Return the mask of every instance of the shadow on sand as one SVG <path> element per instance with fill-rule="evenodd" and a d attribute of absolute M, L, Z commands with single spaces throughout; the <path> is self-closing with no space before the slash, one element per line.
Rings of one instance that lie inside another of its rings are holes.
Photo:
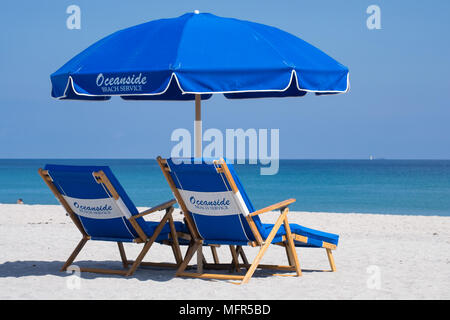
<path fill-rule="evenodd" d="M 0 264 L 0 278 L 13 277 L 17 278 L 33 276 L 46 276 L 51 275 L 61 277 L 67 277 L 74 274 L 74 269 L 66 271 L 60 271 L 65 261 L 9 261 L 4 263 Z M 148 267 L 140 266 L 133 275 L 129 277 L 125 277 L 121 275 L 93 273 L 89 272 L 82 272 L 81 277 L 85 279 L 106 278 L 114 278 L 137 279 L 141 281 L 151 280 L 164 282 L 172 279 L 175 275 L 175 269 L 165 269 L 153 267 Z M 121 262 L 111 261 L 78 261 L 71 266 L 77 266 L 81 268 L 91 267 L 108 269 L 123 270 Z"/>
<path fill-rule="evenodd" d="M 61 261 L 17 261 L 9 262 L 10 261 L 0 264 L 0 278 L 14 277 L 17 278 L 33 276 L 46 276 L 50 275 L 60 277 L 66 277 L 74 275 L 73 269 L 69 271 L 59 271 L 65 262 Z M 136 279 L 140 281 L 152 281 L 165 282 L 175 278 L 175 269 L 141 266 L 136 271 L 133 275 L 126 277 L 121 275 L 84 272 L 81 273 L 81 278 L 86 279 L 106 278 L 129 279 Z M 86 267 L 93 267 L 119 270 L 123 270 L 121 263 L 116 261 L 78 261 L 71 266 L 77 266 L 81 268 Z M 257 270 L 253 276 L 255 278 L 264 278 L 274 276 L 273 271 L 265 270 Z M 323 272 L 326 270 L 307 270 L 303 269 L 302 273 L 317 272 Z M 280 275 L 294 275 L 290 272 L 276 271 Z M 245 269 L 241 269 L 241 275 L 245 274 Z M 227 273 L 227 271 L 223 270 L 217 273 Z M 196 269 L 195 265 L 188 269 Z M 203 280 L 211 281 L 212 280 L 204 279 Z M 216 271 L 212 271 L 214 274 Z"/>

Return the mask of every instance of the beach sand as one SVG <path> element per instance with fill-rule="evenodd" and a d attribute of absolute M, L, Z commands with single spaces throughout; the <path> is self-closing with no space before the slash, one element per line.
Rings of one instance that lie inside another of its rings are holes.
<path fill-rule="evenodd" d="M 0 204 L 0 299 L 207 299 L 450 299 L 450 217 L 367 214 L 289 212 L 289 222 L 341 235 L 338 248 L 333 251 L 338 272 L 322 272 L 330 269 L 325 249 L 296 248 L 303 272 L 302 277 L 270 276 L 267 271 L 258 270 L 248 284 L 238 286 L 225 281 L 184 278 L 175 278 L 173 269 L 140 268 L 133 276 L 126 278 L 120 276 L 83 273 L 79 275 L 58 271 L 82 237 L 61 206 L 53 205 L 30 205 Z M 74 263 L 80 266 L 121 268 L 120 256 L 116 244 L 111 242 L 89 241 Z M 144 260 L 174 262 L 171 247 L 155 244 Z M 287 264 L 283 247 L 271 246 L 265 255 L 261 263 L 274 264 Z M 143 245 L 125 244 L 128 258 L 134 259 Z M 218 251 L 222 263 L 232 261 L 228 246 L 221 246 Z M 274 222 L 279 214 L 269 213 L 262 216 L 264 222 Z M 250 261 L 257 253 L 257 248 L 245 247 L 245 251 Z M 161 212 L 146 217 L 157 220 L 163 216 Z M 212 261 L 210 251 L 205 249 L 206 260 Z M 177 221 L 182 219 L 178 211 L 174 216 Z M 182 247 L 183 254 L 187 247 Z"/>

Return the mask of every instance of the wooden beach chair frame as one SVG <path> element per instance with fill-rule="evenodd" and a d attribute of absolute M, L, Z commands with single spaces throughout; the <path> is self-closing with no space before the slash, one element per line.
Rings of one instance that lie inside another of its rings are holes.
<path fill-rule="evenodd" d="M 170 169 L 167 164 L 167 160 L 158 156 L 157 161 L 185 217 L 185 221 L 192 235 L 192 244 L 188 249 L 185 256 L 176 273 L 176 276 L 185 277 L 190 277 L 206 279 L 239 280 L 238 284 L 247 283 L 253 275 L 257 268 L 287 271 L 295 271 L 295 276 L 301 276 L 302 274 L 298 257 L 296 251 L 294 241 L 298 241 L 304 243 L 308 243 L 308 238 L 291 232 L 287 216 L 289 210 L 288 206 L 297 200 L 290 199 L 271 205 L 267 207 L 248 214 L 246 218 L 256 241 L 249 241 L 247 245 L 261 248 L 251 264 L 249 264 L 241 246 L 230 246 L 233 258 L 233 263 L 236 271 L 240 271 L 240 267 L 247 270 L 245 275 L 236 275 L 203 273 L 201 268 L 197 267 L 197 272 L 185 272 L 186 268 L 195 253 L 197 253 L 197 263 L 201 263 L 201 250 L 203 241 L 200 236 L 196 228 L 194 223 L 188 213 L 188 209 L 171 176 L 169 173 Z M 260 262 L 282 224 L 283 224 L 287 235 L 282 237 L 282 241 L 274 244 L 284 247 L 286 251 L 287 258 L 289 265 L 274 265 L 260 264 Z M 276 210 L 280 210 L 280 215 L 265 241 L 258 230 L 253 218 L 258 215 Z M 234 194 L 239 192 L 238 188 L 228 167 L 223 158 L 214 161 L 217 171 L 223 173 Z M 328 259 L 332 272 L 336 271 L 332 250 L 336 250 L 336 245 L 324 241 L 322 245 L 326 250 Z M 220 263 L 213 266 L 208 266 L 215 269 L 221 269 Z M 244 262 L 238 263 L 239 254 Z M 276 275 L 287 275 L 285 274 L 273 274 Z"/>
<path fill-rule="evenodd" d="M 172 214 L 174 210 L 175 199 L 166 202 L 139 213 L 138 215 L 131 216 L 129 221 L 138 236 L 132 242 L 145 245 L 135 260 L 127 260 L 123 244 L 122 242 L 117 242 L 118 247 L 123 267 L 123 270 L 92 268 L 80 268 L 80 272 L 89 272 L 105 274 L 113 274 L 127 276 L 131 276 L 139 266 L 166 267 L 175 268 L 180 265 L 183 260 L 179 245 L 178 238 L 173 219 Z M 82 235 L 82 238 L 66 262 L 65 262 L 60 271 L 66 271 L 91 237 L 85 231 L 80 220 L 63 197 L 54 184 L 47 170 L 40 169 L 37 171 L 44 181 L 62 205 L 73 222 Z M 169 244 L 172 248 L 176 263 L 143 262 L 144 257 L 150 249 L 166 223 L 170 225 L 170 241 L 164 241 L 163 244 Z M 147 235 L 136 221 L 137 218 L 162 210 L 166 212 L 162 219 L 151 236 Z M 104 172 L 101 170 L 93 173 L 97 182 L 104 185 L 115 200 L 119 199 L 119 195 Z"/>

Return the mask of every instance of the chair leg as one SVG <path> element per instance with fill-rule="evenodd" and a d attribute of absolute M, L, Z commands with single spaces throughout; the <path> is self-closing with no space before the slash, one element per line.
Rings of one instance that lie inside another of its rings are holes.
<path fill-rule="evenodd" d="M 203 273 L 203 268 L 204 260 L 203 253 L 202 251 L 203 247 L 201 244 L 197 249 L 197 272 L 199 273 Z"/>
<path fill-rule="evenodd" d="M 334 261 L 334 260 L 331 249 L 326 248 L 326 250 L 329 262 L 331 269 L 332 272 L 335 272 L 336 271 L 336 267 Z"/>
<path fill-rule="evenodd" d="M 243 284 L 248 282 L 254 273 L 267 249 L 268 249 L 281 225 L 283 222 L 287 223 L 286 217 L 289 210 L 288 208 L 285 208 L 281 209 L 281 213 L 282 212 L 280 216 L 273 227 L 261 248 L 244 277 L 241 283 Z"/>
<path fill-rule="evenodd" d="M 183 261 L 186 259 L 187 255 L 190 251 L 194 244 L 195 244 L 194 241 L 191 240 L 188 246 L 184 256 L 183 259 Z"/>
<path fill-rule="evenodd" d="M 285 242 L 283 246 L 284 246 L 286 253 L 288 261 L 289 266 L 294 266 L 294 264 L 292 254 L 290 249 L 289 248 L 288 244 Z"/>
<path fill-rule="evenodd" d="M 128 267 L 128 260 L 127 260 L 123 244 L 122 242 L 117 242 L 121 258 L 123 266 L 126 270 Z"/>
<path fill-rule="evenodd" d="M 229 247 L 231 252 L 232 258 L 232 266 L 231 271 L 233 271 L 233 270 L 238 272 L 240 271 L 239 264 L 238 255 L 236 249 L 234 245 L 230 245 Z"/>
<path fill-rule="evenodd" d="M 176 262 L 179 265 L 182 261 L 182 255 L 179 244 L 178 239 L 178 235 L 177 235 L 175 227 L 172 216 L 170 214 L 169 218 L 170 234 L 172 240 L 172 244 L 171 245 L 174 255 Z"/>
<path fill-rule="evenodd" d="M 259 263 L 266 251 L 270 245 L 270 241 L 266 242 L 261 248 L 244 277 L 242 281 L 243 284 L 248 282 L 256 270 L 257 267 Z"/>
<path fill-rule="evenodd" d="M 144 246 L 144 247 L 139 255 L 133 263 L 131 267 L 126 273 L 125 275 L 128 276 L 132 275 L 140 264 L 145 256 L 160 233 L 164 226 L 170 218 L 171 214 L 172 214 L 173 208 L 166 210 L 166 213 L 154 231 L 154 232 L 151 238 L 147 240 Z"/>
<path fill-rule="evenodd" d="M 61 271 L 66 271 L 68 267 L 69 266 L 71 265 L 77 256 L 84 246 L 88 240 L 88 239 L 83 237 L 74 250 L 71 255 L 60 270 Z"/>
<path fill-rule="evenodd" d="M 286 233 L 287 240 L 286 242 L 287 250 L 289 250 L 291 254 L 290 253 L 290 257 L 288 253 L 288 260 L 291 259 L 294 264 L 297 275 L 297 276 L 301 276 L 302 272 L 300 266 L 294 243 L 293 238 L 287 218 L 284 219 L 284 225 Z M 292 265 L 291 262 L 290 265 Z"/>
<path fill-rule="evenodd" d="M 176 264 L 179 265 L 181 263 L 182 259 L 178 254 L 180 254 L 177 251 L 176 245 L 172 242 L 170 245 L 174 256 L 176 261 Z"/>
<path fill-rule="evenodd" d="M 203 244 L 201 240 L 197 240 L 192 247 L 189 247 L 184 260 L 176 272 L 176 276 L 183 276 L 200 278 L 207 279 L 239 280 L 242 281 L 236 284 L 243 284 L 248 282 L 254 273 L 267 249 L 268 249 L 272 242 L 276 234 L 284 220 L 288 212 L 288 208 L 283 208 L 280 216 L 273 227 L 265 241 L 262 245 L 257 255 L 250 266 L 244 276 L 240 275 L 224 275 L 216 274 L 190 273 L 186 273 L 184 272 L 189 262 L 193 256 L 198 250 L 199 246 Z"/>
<path fill-rule="evenodd" d="M 136 259 L 133 263 L 129 270 L 127 271 L 125 275 L 127 276 L 131 276 L 135 271 L 142 261 L 145 255 L 146 255 L 153 243 L 153 241 L 147 241 L 142 250 Z"/>
<path fill-rule="evenodd" d="M 245 265 L 249 264 L 247 258 L 243 249 L 242 246 L 237 246 L 237 251 L 238 255 L 240 255 L 242 260 Z"/>
<path fill-rule="evenodd" d="M 202 245 L 201 241 L 199 241 L 192 244 L 190 244 L 183 260 L 176 272 L 176 276 L 177 275 L 184 272 L 184 271 L 188 265 L 193 256 L 197 251 L 198 247 Z"/>
<path fill-rule="evenodd" d="M 215 246 L 210 246 L 211 250 L 211 251 L 213 258 L 215 264 L 219 264 L 220 263 L 219 260 L 216 248 Z"/>
<path fill-rule="evenodd" d="M 69 258 L 61 269 L 61 271 L 66 271 L 67 269 L 73 262 L 88 240 L 88 238 L 83 238 L 79 243 Z M 113 270 L 94 268 L 80 268 L 81 273 L 82 272 L 89 272 L 106 274 L 110 274 L 125 275 L 126 271 L 127 270 Z M 120 254 L 121 252 L 122 262 L 125 267 L 125 263 L 124 258 L 126 261 L 125 253 L 123 249 L 123 245 L 121 248 L 122 243 L 118 242 Z"/>

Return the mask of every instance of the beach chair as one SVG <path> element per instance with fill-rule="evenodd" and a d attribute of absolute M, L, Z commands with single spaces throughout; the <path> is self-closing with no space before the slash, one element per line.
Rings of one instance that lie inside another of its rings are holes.
<path fill-rule="evenodd" d="M 225 160 L 185 159 L 172 158 L 164 159 L 158 156 L 157 160 L 166 179 L 185 216 L 185 222 L 193 237 L 194 244 L 189 247 L 183 261 L 176 272 L 176 276 L 210 279 L 240 280 L 240 283 L 247 283 L 257 268 L 290 271 L 295 271 L 295 276 L 301 276 L 301 270 L 295 247 L 300 246 L 318 248 L 325 248 L 332 272 L 336 270 L 332 252 L 337 247 L 339 235 L 333 234 L 307 228 L 297 224 L 289 224 L 287 216 L 289 211 L 288 206 L 293 203 L 296 199 L 289 199 L 259 210 L 254 209 L 244 189 L 231 164 L 227 164 Z M 238 271 L 242 267 L 247 270 L 244 275 L 195 272 L 185 272 L 186 268 L 193 255 L 205 244 L 216 244 L 236 246 L 236 250 L 233 261 Z M 289 265 L 264 265 L 259 263 L 271 243 L 285 247 Z M 260 248 L 251 265 L 242 254 L 244 264 L 239 263 L 237 253 L 243 253 L 242 246 L 246 245 Z M 280 215 L 274 224 L 263 224 L 258 215 L 275 210 L 280 210 Z"/>
<path fill-rule="evenodd" d="M 175 267 L 183 261 L 178 241 L 177 233 L 188 232 L 182 222 L 174 222 L 172 216 L 173 206 L 177 201 L 171 200 L 139 213 L 108 166 L 86 166 L 46 165 L 44 169 L 38 169 L 40 175 L 62 205 L 82 235 L 82 239 L 61 269 L 64 272 L 73 262 L 88 240 L 112 241 L 117 243 L 122 262 L 123 268 L 118 270 L 91 268 L 80 268 L 80 271 L 122 275 L 131 276 L 139 266 Z M 176 263 L 141 262 L 154 242 L 171 245 Z M 132 261 L 127 260 L 123 243 L 132 242 L 144 245 L 136 260 Z M 152 222 L 144 220 L 143 216 L 165 209 L 165 214 L 160 222 Z"/>

